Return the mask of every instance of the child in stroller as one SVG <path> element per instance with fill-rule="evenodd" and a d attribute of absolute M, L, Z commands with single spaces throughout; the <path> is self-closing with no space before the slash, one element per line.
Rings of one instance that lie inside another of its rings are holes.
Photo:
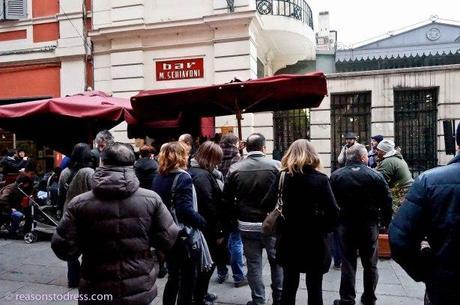
<path fill-rule="evenodd" d="M 24 195 L 26 192 L 31 193 L 33 189 L 33 179 L 34 175 L 33 172 L 25 170 L 19 174 L 15 182 L 9 183 L 0 189 L 0 212 L 1 224 L 8 229 L 10 238 L 15 238 L 20 224 L 22 220 L 25 220 L 24 230 L 30 230 L 32 223 L 32 219 L 30 215 L 30 210 Z M 20 191 L 19 186 L 23 186 L 23 192 Z"/>
<path fill-rule="evenodd" d="M 52 195 L 47 195 L 45 201 L 40 204 L 33 198 L 32 194 L 34 194 L 35 170 L 31 166 L 24 169 L 18 176 L 15 182 L 9 184 L 0 189 L 0 227 L 3 222 L 4 227 L 9 228 L 9 235 L 12 239 L 17 237 L 17 231 L 22 220 L 25 220 L 23 228 L 25 242 L 30 243 L 36 241 L 39 233 L 53 234 L 57 225 L 56 208 L 51 205 Z M 53 181 L 54 174 L 50 174 L 45 177 L 46 183 L 44 189 L 49 194 L 52 190 L 50 186 Z"/>
<path fill-rule="evenodd" d="M 38 238 L 38 234 L 42 233 L 50 235 L 54 233 L 58 223 L 57 210 L 57 198 L 58 180 L 60 172 L 59 167 L 53 171 L 47 173 L 38 181 L 37 192 L 35 198 L 29 195 L 28 199 L 32 221 L 30 229 L 24 236 L 24 241 L 27 243 L 35 242 Z M 19 184 L 18 189 L 25 197 L 27 194 Z"/>

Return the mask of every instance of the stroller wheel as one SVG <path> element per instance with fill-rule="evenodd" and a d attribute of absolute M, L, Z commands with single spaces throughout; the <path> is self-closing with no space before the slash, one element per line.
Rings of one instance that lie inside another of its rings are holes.
<path fill-rule="evenodd" d="M 37 233 L 33 232 L 30 232 L 24 235 L 24 239 L 25 243 L 30 244 L 37 241 L 38 237 Z"/>

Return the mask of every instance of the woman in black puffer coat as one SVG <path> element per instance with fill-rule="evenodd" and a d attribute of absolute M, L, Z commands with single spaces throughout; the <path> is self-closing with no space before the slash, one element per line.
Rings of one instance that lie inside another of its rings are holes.
<path fill-rule="evenodd" d="M 154 261 L 150 248 L 153 246 L 164 251 L 170 249 L 175 243 L 179 229 L 175 224 L 171 215 L 158 195 L 152 191 L 140 188 L 133 169 L 135 159 L 134 152 L 126 144 L 116 143 L 105 148 L 101 155 L 102 166 L 96 170 L 92 180 L 92 191 L 80 195 L 72 199 L 53 237 L 51 245 L 53 250 L 58 257 L 67 261 L 76 259 L 82 254 L 82 265 L 79 291 L 80 295 L 90 294 L 111 295 L 111 300 L 99 301 L 79 300 L 79 304 L 142 305 L 150 304 L 157 295 Z"/>
<path fill-rule="evenodd" d="M 281 164 L 282 171 L 273 184 L 270 192 L 264 200 L 264 206 L 273 206 L 277 199 L 278 186 L 281 174 L 284 172 L 285 177 L 282 195 L 284 203 L 283 208 L 284 221 L 280 222 L 277 242 L 276 255 L 278 262 L 284 269 L 284 276 L 282 300 L 282 305 L 294 305 L 299 282 L 300 273 L 305 273 L 308 293 L 308 305 L 322 305 L 322 284 L 323 274 L 329 270 L 331 260 L 327 240 L 327 234 L 335 228 L 338 217 L 338 208 L 327 176 L 319 171 L 320 161 L 319 157 L 311 143 L 304 139 L 299 139 L 292 144 L 282 159 Z"/>

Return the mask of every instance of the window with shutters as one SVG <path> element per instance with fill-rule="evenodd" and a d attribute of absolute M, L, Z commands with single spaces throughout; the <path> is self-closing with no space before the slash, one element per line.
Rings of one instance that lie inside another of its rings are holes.
<path fill-rule="evenodd" d="M 23 19 L 27 17 L 27 0 L 0 0 L 0 20 L 16 20 Z"/>

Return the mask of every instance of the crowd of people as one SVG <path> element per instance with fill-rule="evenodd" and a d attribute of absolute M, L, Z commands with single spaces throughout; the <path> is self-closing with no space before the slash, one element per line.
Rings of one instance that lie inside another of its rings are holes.
<path fill-rule="evenodd" d="M 455 289 L 460 283 L 460 266 L 457 259 L 460 252 L 459 208 L 460 202 L 460 156 L 455 157 L 449 165 L 428 171 L 413 180 L 407 164 L 394 142 L 378 135 L 372 137 L 370 151 L 357 142 L 357 135 L 350 133 L 345 134 L 346 142 L 338 159 L 339 167 L 329 177 L 323 173 L 320 157 L 312 143 L 302 138 L 293 142 L 280 161 L 266 157 L 266 140 L 262 134 L 253 133 L 243 142 L 231 133 L 216 141 L 206 141 L 195 147 L 192 135 L 182 134 L 177 141 L 163 143 L 157 155 L 151 146 L 140 147 L 138 159 L 131 145 L 115 142 L 109 131 L 101 131 L 96 137 L 96 149 L 84 143 L 76 144 L 65 169 L 60 173 L 58 184 L 58 208 L 62 210 L 62 217 L 50 244 L 58 257 L 68 262 L 68 285 L 79 289 L 80 294 L 112 294 L 111 304 L 152 304 L 157 294 L 155 283 L 157 277 L 168 276 L 163 293 L 163 305 L 212 305 L 219 296 L 208 291 L 211 278 L 216 268 L 218 284 L 228 280 L 230 267 L 235 288 L 249 284 L 251 295 L 248 305 L 263 305 L 267 303 L 263 270 L 263 248 L 269 261 L 273 305 L 294 305 L 301 275 L 305 274 L 309 305 L 323 305 L 322 288 L 323 275 L 329 271 L 334 256 L 333 267 L 341 270 L 340 296 L 333 305 L 352 305 L 356 303 L 356 277 L 358 256 L 362 261 L 364 293 L 359 297 L 362 304 L 373 305 L 377 303 L 376 290 L 378 279 L 378 235 L 382 230 L 389 232 L 393 258 L 415 279 L 425 281 L 427 288 L 425 304 L 442 305 L 457 305 L 460 295 Z M 14 194 L 18 186 L 30 192 L 33 173 L 32 162 L 13 154 L 0 162 L 21 163 L 24 168 L 9 192 L 5 186 L 0 193 L 0 204 L 7 202 L 12 234 L 27 213 Z M 275 234 L 265 234 L 262 229 L 264 220 L 282 201 Z M 392 191 L 397 188 L 403 192 L 401 209 L 393 216 Z M 460 152 L 460 125 L 456 133 Z M 243 158 L 240 152 L 243 147 L 247 153 Z M 81 304 L 91 303 L 82 299 Z"/>

